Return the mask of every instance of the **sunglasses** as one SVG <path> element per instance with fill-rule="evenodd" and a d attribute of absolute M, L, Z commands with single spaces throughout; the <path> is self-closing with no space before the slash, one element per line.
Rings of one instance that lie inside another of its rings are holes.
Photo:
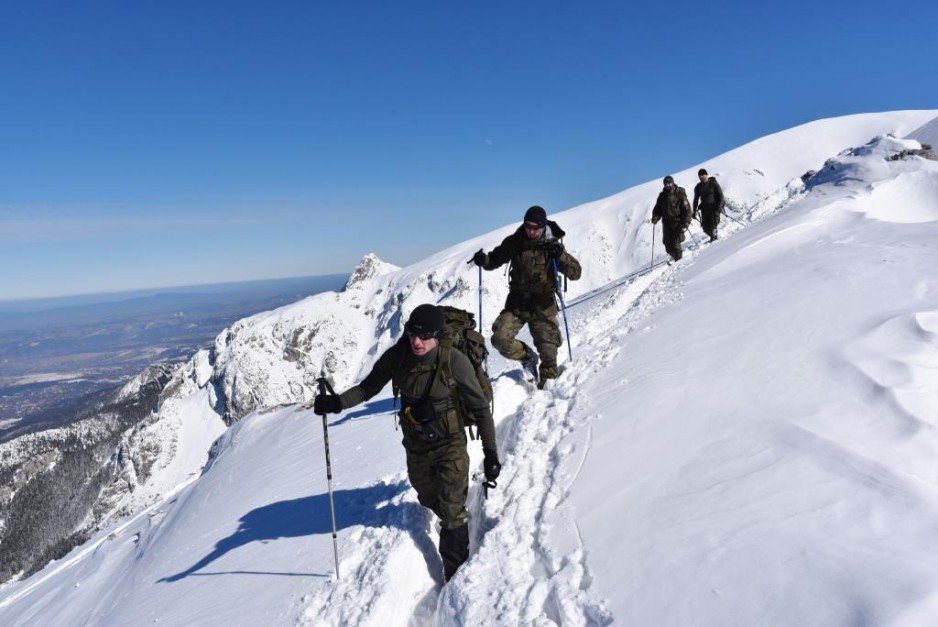
<path fill-rule="evenodd" d="M 417 332 L 407 331 L 407 334 L 410 339 L 419 339 L 423 341 L 428 341 L 428 340 L 437 338 L 439 334 L 438 332 Z"/>
<path fill-rule="evenodd" d="M 524 228 L 528 230 L 533 230 L 531 231 L 538 230 L 544 228 L 544 225 L 536 223 L 529 222 L 525 222 L 524 224 Z"/>

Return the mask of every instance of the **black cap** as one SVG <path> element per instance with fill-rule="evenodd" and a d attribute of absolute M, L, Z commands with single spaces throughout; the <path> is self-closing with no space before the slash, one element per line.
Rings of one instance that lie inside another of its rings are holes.
<path fill-rule="evenodd" d="M 664 177 L 663 182 L 666 186 L 669 183 L 674 183 L 674 179 L 671 175 L 667 175 L 669 176 Z"/>
<path fill-rule="evenodd" d="M 415 308 L 411 313 L 405 327 L 406 332 L 418 334 L 430 334 L 441 335 L 444 328 L 444 316 L 441 310 L 436 306 L 429 304 L 422 304 Z"/>
<path fill-rule="evenodd" d="M 524 217 L 524 221 L 534 223 L 541 225 L 545 225 L 547 222 L 547 218 L 546 211 L 541 207 L 536 205 L 529 208 L 526 212 Z"/>
<path fill-rule="evenodd" d="M 698 170 L 698 176 L 704 175 L 708 175 L 708 173 L 706 169 L 702 168 Z"/>

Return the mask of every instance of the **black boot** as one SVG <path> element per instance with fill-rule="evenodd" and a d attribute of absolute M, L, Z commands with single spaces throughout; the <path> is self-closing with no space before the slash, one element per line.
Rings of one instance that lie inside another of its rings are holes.
<path fill-rule="evenodd" d="M 469 538 L 468 525 L 466 524 L 454 529 L 442 529 L 440 533 L 440 539 L 439 550 L 444 566 L 444 579 L 448 582 L 454 575 L 459 567 L 468 559 L 469 553 Z"/>
<path fill-rule="evenodd" d="M 539 378 L 539 369 L 538 371 L 539 358 L 538 353 L 526 344 L 522 343 L 526 354 L 521 363 L 522 363 L 523 370 L 530 374 L 534 382 L 537 382 Z"/>

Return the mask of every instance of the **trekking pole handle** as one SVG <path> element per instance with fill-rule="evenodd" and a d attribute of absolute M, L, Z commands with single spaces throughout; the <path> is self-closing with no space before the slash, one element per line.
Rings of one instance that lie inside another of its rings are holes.
<path fill-rule="evenodd" d="M 338 396 L 333 387 L 332 383 L 328 377 L 319 377 L 317 381 L 320 387 L 320 391 L 327 393 L 332 396 Z"/>
<path fill-rule="evenodd" d="M 482 485 L 484 498 L 488 499 L 488 490 L 497 488 L 497 483 L 494 479 L 490 481 L 484 478 L 484 472 L 478 471 L 472 474 L 472 480 L 478 482 Z"/>

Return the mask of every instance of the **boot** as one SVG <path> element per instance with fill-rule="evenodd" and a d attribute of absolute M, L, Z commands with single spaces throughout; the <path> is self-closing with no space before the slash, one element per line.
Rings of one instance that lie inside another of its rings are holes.
<path fill-rule="evenodd" d="M 539 378 L 539 370 L 538 372 L 539 358 L 538 353 L 526 344 L 523 344 L 526 354 L 522 361 L 522 368 L 532 377 L 533 381 L 537 382 Z"/>
<path fill-rule="evenodd" d="M 454 529 L 441 529 L 440 536 L 439 550 L 444 566 L 444 580 L 448 582 L 453 577 L 460 566 L 469 558 L 469 540 L 468 523 Z"/>

